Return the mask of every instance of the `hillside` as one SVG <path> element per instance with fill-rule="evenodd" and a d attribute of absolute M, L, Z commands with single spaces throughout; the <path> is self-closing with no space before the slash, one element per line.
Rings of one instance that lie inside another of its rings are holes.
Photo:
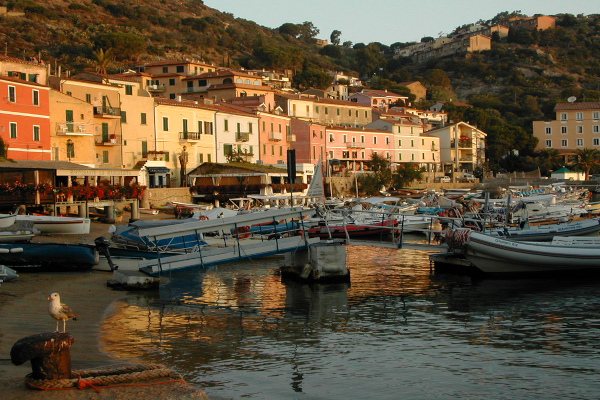
<path fill-rule="evenodd" d="M 557 27 L 543 31 L 512 31 L 507 38 L 493 40 L 492 51 L 434 59 L 418 65 L 408 58 L 396 57 L 397 51 L 410 44 L 400 42 L 387 46 L 378 43 L 334 44 L 319 48 L 314 42 L 319 31 L 309 22 L 298 24 L 285 23 L 277 29 L 266 28 L 249 21 L 206 7 L 201 0 L 123 0 L 37 1 L 31 0 L 11 0 L 3 3 L 10 11 L 22 11 L 24 16 L 0 16 L 0 42 L 5 42 L 5 53 L 10 56 L 27 59 L 35 57 L 73 73 L 94 69 L 106 62 L 102 55 L 109 51 L 108 72 L 118 72 L 139 61 L 172 58 L 196 59 L 231 68 L 292 69 L 298 74 L 295 83 L 301 87 L 329 85 L 324 70 L 336 70 L 358 75 L 374 88 L 408 93 L 400 82 L 419 80 L 427 86 L 430 98 L 417 106 L 427 107 L 437 100 L 458 100 L 474 105 L 472 109 L 451 108 L 451 118 L 472 123 L 488 133 L 488 156 L 492 169 L 514 168 L 515 162 L 503 166 L 503 158 L 513 149 L 520 149 L 522 168 L 533 167 L 535 141 L 531 136 L 531 121 L 553 118 L 553 105 L 573 95 L 582 101 L 600 101 L 600 15 L 581 17 L 557 15 Z M 498 22 L 516 13 L 501 13 L 488 23 Z"/>

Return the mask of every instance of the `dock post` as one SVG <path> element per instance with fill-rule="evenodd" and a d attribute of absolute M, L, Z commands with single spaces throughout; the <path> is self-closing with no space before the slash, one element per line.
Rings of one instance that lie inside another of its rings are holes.
<path fill-rule="evenodd" d="M 131 215 L 130 222 L 136 221 L 140 219 L 139 205 L 139 201 L 138 199 L 134 199 L 132 202 L 131 209 Z"/>

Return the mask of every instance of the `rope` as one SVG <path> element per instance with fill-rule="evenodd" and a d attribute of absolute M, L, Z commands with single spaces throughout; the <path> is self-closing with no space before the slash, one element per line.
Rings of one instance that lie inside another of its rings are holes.
<path fill-rule="evenodd" d="M 77 371 L 72 371 L 72 379 L 66 379 L 47 380 L 43 379 L 33 379 L 29 373 L 25 378 L 26 386 L 32 389 L 45 390 L 55 390 L 82 389 L 92 388 L 99 393 L 98 387 L 141 386 L 163 384 L 175 382 L 187 383 L 183 380 L 181 375 L 161 365 L 155 364 L 143 365 L 121 366 L 116 368 L 101 370 Z M 139 384 L 126 384 L 132 382 L 138 382 L 159 378 L 174 378 L 167 381 Z"/>

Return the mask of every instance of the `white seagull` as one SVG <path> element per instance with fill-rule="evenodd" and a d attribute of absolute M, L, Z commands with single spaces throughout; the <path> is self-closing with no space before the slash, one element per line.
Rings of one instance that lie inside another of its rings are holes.
<path fill-rule="evenodd" d="M 48 297 L 49 303 L 49 314 L 57 320 L 56 331 L 59 332 L 58 325 L 60 320 L 64 321 L 63 322 L 63 334 L 66 329 L 66 321 L 70 319 L 77 320 L 77 315 L 74 314 L 67 305 L 61 303 L 60 299 L 60 295 L 57 293 L 53 293 Z"/>

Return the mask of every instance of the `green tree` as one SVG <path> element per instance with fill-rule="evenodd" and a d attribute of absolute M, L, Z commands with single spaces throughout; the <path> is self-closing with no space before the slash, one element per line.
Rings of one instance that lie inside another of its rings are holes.
<path fill-rule="evenodd" d="M 102 74 L 107 74 L 107 70 L 115 60 L 113 49 L 109 49 L 105 51 L 103 49 L 99 49 L 93 52 L 95 58 L 94 63 L 95 71 Z"/>
<path fill-rule="evenodd" d="M 338 46 L 340 43 L 340 37 L 342 33 L 341 31 L 337 30 L 333 30 L 330 36 L 330 41 L 332 45 Z"/>
<path fill-rule="evenodd" d="M 380 71 L 380 68 L 385 68 L 387 61 L 379 46 L 371 42 L 370 44 L 357 50 L 355 54 L 356 69 L 364 76 L 371 76 Z"/>
<path fill-rule="evenodd" d="M 573 167 L 578 168 L 585 172 L 586 181 L 588 179 L 591 172 L 597 172 L 600 166 L 600 153 L 597 149 L 585 148 L 583 149 L 577 149 L 576 151 L 577 161 L 573 165 Z"/>
<path fill-rule="evenodd" d="M 423 172 L 421 168 L 412 163 L 408 163 L 399 165 L 393 175 L 393 185 L 396 189 L 410 185 L 412 181 L 418 180 L 422 180 L 423 176 Z"/>

